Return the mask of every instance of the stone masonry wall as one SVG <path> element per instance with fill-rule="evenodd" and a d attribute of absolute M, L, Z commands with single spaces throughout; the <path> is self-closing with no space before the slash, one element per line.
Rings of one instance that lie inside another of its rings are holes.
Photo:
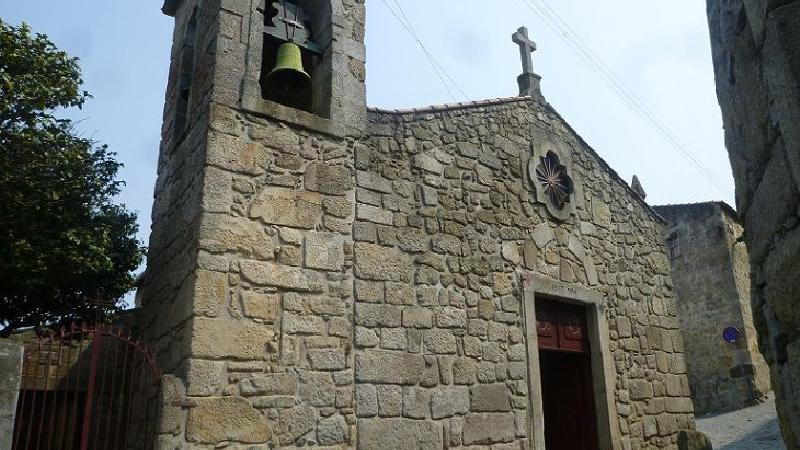
<path fill-rule="evenodd" d="M 183 373 L 185 359 L 188 354 L 189 324 L 196 292 L 202 292 L 205 274 L 194 272 L 197 265 L 197 236 L 201 211 L 206 138 L 209 120 L 209 107 L 208 96 L 213 85 L 211 77 L 214 69 L 218 6 L 211 2 L 185 1 L 176 17 L 168 85 L 166 91 L 163 123 L 153 207 L 151 231 L 147 257 L 148 266 L 138 290 L 136 302 L 141 307 L 135 332 L 148 342 L 162 367 L 167 373 Z M 191 113 L 185 133 L 174 130 L 180 74 L 182 69 L 182 48 L 192 12 L 196 9 L 197 22 L 196 69 L 192 83 Z"/>
<path fill-rule="evenodd" d="M 174 49 L 165 117 L 161 159 L 148 270 L 139 297 L 142 308 L 140 327 L 157 351 L 160 363 L 171 376 L 166 377 L 159 448 L 213 448 L 228 444 L 278 447 L 339 445 L 354 441 L 352 333 L 352 225 L 354 192 L 353 151 L 358 130 L 344 123 L 367 113 L 364 103 L 352 115 L 348 112 L 360 97 L 340 90 L 355 78 L 334 77 L 334 93 L 348 97 L 331 106 L 333 120 L 327 120 L 261 100 L 258 92 L 247 91 L 260 76 L 250 60 L 260 42 L 263 19 L 255 1 L 229 0 L 198 3 L 198 50 L 192 97 L 203 99 L 192 108 L 190 135 L 175 145 L 172 127 L 181 53 Z M 349 52 L 357 55 L 363 32 L 364 3 L 347 2 L 333 6 L 334 58 L 339 65 Z M 167 0 L 164 10 L 176 17 L 175 47 L 179 47 L 195 2 Z M 351 60 L 348 67 L 357 70 L 359 61 Z"/>
<path fill-rule="evenodd" d="M 323 446 L 349 442 L 353 422 L 352 339 L 352 276 L 348 270 L 352 264 L 351 224 L 353 215 L 352 166 L 353 141 L 334 138 L 323 139 L 304 131 L 229 111 L 231 121 L 240 121 L 239 126 L 210 132 L 206 176 L 205 210 L 200 228 L 198 273 L 208 280 L 203 295 L 196 298 L 186 382 L 188 395 L 199 405 L 189 410 L 186 441 L 213 445 L 228 440 L 249 443 L 271 442 L 275 446 L 316 444 Z M 239 424 L 231 428 L 228 421 Z"/>
<path fill-rule="evenodd" d="M 708 14 L 717 91 L 722 111 L 728 149 L 737 189 L 737 207 L 743 222 L 753 275 L 752 308 L 762 350 L 769 364 L 783 436 L 788 448 L 800 448 L 800 319 L 798 313 L 800 280 L 800 229 L 798 222 L 800 202 L 800 0 L 707 0 Z"/>
<path fill-rule="evenodd" d="M 675 233 L 678 247 L 675 255 L 671 260 L 672 272 L 681 327 L 684 339 L 690 386 L 697 414 L 738 409 L 753 403 L 769 391 L 768 367 L 758 350 L 750 306 L 749 269 L 745 245 L 736 241 L 742 232 L 741 225 L 715 202 L 701 204 L 660 206 L 655 209 L 666 218 L 670 224 L 667 234 Z M 722 330 L 728 326 L 734 326 L 742 332 L 741 338 L 735 345 L 722 340 Z"/>
<path fill-rule="evenodd" d="M 749 256 L 744 238 L 744 231 L 737 217 L 727 214 L 723 214 L 722 219 L 727 232 L 728 245 L 731 250 L 733 265 L 734 277 L 741 301 L 741 308 L 744 327 L 744 335 L 748 351 L 751 355 L 753 367 L 753 383 L 755 392 L 762 395 L 772 391 L 769 367 L 759 347 L 758 336 L 754 321 L 751 300 L 752 296 L 751 289 L 751 274 Z"/>
<path fill-rule="evenodd" d="M 356 147 L 356 220 L 354 227 L 356 415 L 358 419 L 359 448 L 399 448 L 389 444 L 398 440 L 416 442 L 419 448 L 457 448 L 482 445 L 516 449 L 527 437 L 527 360 L 519 274 L 526 269 L 603 293 L 608 304 L 609 343 L 617 371 L 616 398 L 623 448 L 674 448 L 678 429 L 693 429 L 694 418 L 667 260 L 662 243 L 664 225 L 541 100 L 523 99 L 493 105 L 402 113 L 372 111 L 367 145 Z M 563 139 L 574 149 L 570 157 L 579 194 L 576 216 L 556 223 L 526 187 L 521 168 L 533 136 Z"/>

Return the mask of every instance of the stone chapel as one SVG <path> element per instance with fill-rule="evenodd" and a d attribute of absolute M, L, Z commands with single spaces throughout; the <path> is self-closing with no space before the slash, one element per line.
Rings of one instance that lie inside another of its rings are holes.
<path fill-rule="evenodd" d="M 175 20 L 147 268 L 137 296 L 141 330 L 166 372 L 158 449 L 354 448 L 359 449 L 673 449 L 684 431 L 694 430 L 694 414 L 664 237 L 666 224 L 546 102 L 529 59 L 535 47 L 523 27 L 513 35 L 524 59 L 518 97 L 400 110 L 368 109 L 365 94 L 365 0 L 166 0 L 162 10 Z M 305 76 L 302 98 L 276 85 L 273 69 L 287 39 L 296 42 Z"/>

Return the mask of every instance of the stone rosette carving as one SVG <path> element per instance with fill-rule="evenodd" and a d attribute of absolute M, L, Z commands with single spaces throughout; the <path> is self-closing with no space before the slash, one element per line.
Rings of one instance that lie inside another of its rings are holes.
<path fill-rule="evenodd" d="M 570 163 L 569 154 L 569 149 L 564 146 L 558 145 L 550 141 L 540 143 L 532 143 L 531 150 L 532 155 L 528 161 L 527 168 L 528 177 L 536 192 L 537 201 L 543 203 L 551 215 L 560 220 L 564 220 L 574 213 L 575 205 L 575 176 Z"/>

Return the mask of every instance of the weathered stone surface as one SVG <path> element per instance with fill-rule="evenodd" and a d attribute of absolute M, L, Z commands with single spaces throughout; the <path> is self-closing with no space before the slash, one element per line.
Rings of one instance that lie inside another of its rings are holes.
<path fill-rule="evenodd" d="M 327 349 L 308 349 L 308 357 L 311 367 L 316 370 L 341 370 L 345 368 L 346 364 L 346 358 L 343 350 L 339 348 L 331 348 Z"/>
<path fill-rule="evenodd" d="M 423 307 L 408 307 L 402 309 L 402 324 L 404 327 L 415 328 L 432 328 L 433 324 L 433 312 L 431 309 Z"/>
<path fill-rule="evenodd" d="M 504 273 L 493 273 L 493 288 L 494 292 L 498 295 L 507 295 L 512 293 L 513 278 L 510 274 Z"/>
<path fill-rule="evenodd" d="M 241 254 L 242 256 L 265 260 L 273 260 L 273 243 L 271 239 L 265 232 L 262 225 L 255 221 L 242 217 L 234 217 L 229 215 L 215 214 L 206 214 L 201 222 L 199 237 L 199 248 L 204 249 L 212 253 L 221 253 L 232 252 Z"/>
<path fill-rule="evenodd" d="M 386 225 L 392 225 L 393 221 L 393 214 L 391 211 L 375 206 L 359 203 L 356 208 L 356 215 L 357 219 L 369 222 Z"/>
<path fill-rule="evenodd" d="M 456 341 L 455 336 L 452 331 L 441 329 L 433 329 L 424 331 L 424 342 L 426 350 L 432 353 L 443 354 L 451 354 L 456 353 Z"/>
<path fill-rule="evenodd" d="M 313 314 L 325 316 L 340 316 L 344 315 L 348 308 L 344 300 L 340 298 L 332 297 L 314 297 L 307 300 L 308 307 Z"/>
<path fill-rule="evenodd" d="M 180 432 L 186 421 L 186 413 L 181 409 L 172 403 L 184 399 L 186 393 L 181 380 L 173 375 L 162 375 L 162 386 L 160 395 L 161 409 L 160 413 L 161 419 L 159 429 L 159 433 L 167 433 L 172 434 Z"/>
<path fill-rule="evenodd" d="M 299 381 L 300 381 L 298 391 L 299 397 L 307 404 L 312 406 L 323 407 L 333 406 L 335 401 L 335 386 L 331 373 L 309 372 L 300 372 Z"/>
<path fill-rule="evenodd" d="M 322 211 L 322 200 L 320 194 L 312 192 L 300 191 L 270 187 L 263 190 L 252 203 L 249 214 L 251 218 L 258 219 L 267 224 L 281 225 L 307 229 L 313 228 L 320 218 Z"/>
<path fill-rule="evenodd" d="M 466 311 L 462 309 L 453 307 L 442 307 L 436 309 L 436 326 L 443 328 L 466 328 L 467 324 L 467 320 Z"/>
<path fill-rule="evenodd" d="M 469 391 L 466 386 L 454 386 L 450 387 L 440 387 L 433 390 L 431 394 L 431 414 L 433 419 L 439 419 L 447 417 L 451 417 L 457 414 L 461 415 L 469 412 L 470 408 L 470 400 Z"/>
<path fill-rule="evenodd" d="M 286 313 L 282 314 L 282 331 L 286 333 L 313 334 L 322 334 L 325 327 L 324 319 L 321 317 L 309 315 L 301 315 Z"/>
<path fill-rule="evenodd" d="M 402 415 L 403 395 L 403 387 L 396 385 L 378 385 L 377 388 L 378 406 L 378 410 L 380 417 L 398 417 Z"/>
<path fill-rule="evenodd" d="M 485 384 L 474 386 L 470 388 L 470 400 L 471 410 L 477 412 L 500 412 L 511 411 L 511 405 L 509 399 L 509 392 L 505 384 L 499 383 L 494 384 Z"/>
<path fill-rule="evenodd" d="M 477 365 L 474 359 L 467 357 L 461 357 L 455 359 L 452 366 L 453 374 L 453 382 L 458 385 L 474 385 L 477 381 Z"/>
<path fill-rule="evenodd" d="M 343 443 L 348 440 L 348 432 L 349 428 L 343 416 L 337 414 L 331 417 L 323 419 L 317 424 L 317 442 L 321 445 L 334 445 Z"/>
<path fill-rule="evenodd" d="M 376 386 L 369 384 L 357 384 L 355 389 L 356 411 L 357 417 L 372 417 L 378 414 L 378 404 Z"/>
<path fill-rule="evenodd" d="M 588 257 L 583 260 L 582 264 L 584 268 L 588 283 L 591 286 L 596 286 L 599 282 L 596 265 L 590 257 Z"/>
<path fill-rule="evenodd" d="M 514 242 L 504 242 L 502 245 L 501 250 L 503 258 L 510 262 L 510 263 L 519 264 L 522 260 L 519 250 L 519 246 Z"/>
<path fill-rule="evenodd" d="M 417 387 L 403 387 L 402 402 L 402 413 L 403 417 L 418 419 L 424 419 L 428 416 L 430 408 L 430 392 L 428 389 Z"/>
<path fill-rule="evenodd" d="M 252 175 L 259 175 L 264 173 L 264 168 L 266 161 L 267 154 L 259 144 L 236 137 L 221 133 L 213 132 L 209 134 L 207 146 L 207 158 L 210 165 L 234 172 L 243 172 Z"/>
<path fill-rule="evenodd" d="M 592 203 L 592 213 L 595 226 L 596 225 L 603 228 L 611 228 L 611 213 L 608 205 L 599 199 L 595 199 Z"/>
<path fill-rule="evenodd" d="M 274 294 L 266 294 L 250 291 L 244 291 L 240 294 L 243 306 L 244 316 L 263 320 L 270 323 L 275 321 L 277 317 L 280 303 L 279 297 Z"/>
<path fill-rule="evenodd" d="M 227 441 L 254 444 L 265 443 L 272 437 L 272 431 L 264 416 L 256 410 L 252 406 L 246 399 L 239 397 L 211 397 L 195 399 L 197 406 L 190 409 L 186 428 L 187 441 L 205 444 L 216 444 Z"/>
<path fill-rule="evenodd" d="M 306 235 L 305 248 L 305 263 L 308 268 L 335 271 L 341 271 L 344 263 L 344 238 L 342 235 L 326 233 L 310 233 Z"/>
<path fill-rule="evenodd" d="M 380 304 L 357 304 L 355 308 L 355 323 L 360 326 L 371 327 L 399 327 L 401 323 L 402 308 L 394 305 Z"/>
<path fill-rule="evenodd" d="M 188 367 L 186 379 L 187 383 L 186 394 L 190 396 L 210 396 L 217 395 L 221 387 L 224 371 L 224 362 L 195 359 L 191 359 L 188 363 Z"/>
<path fill-rule="evenodd" d="M 200 358 L 216 359 L 221 358 L 260 359 L 266 357 L 266 345 L 273 340 L 274 330 L 267 326 L 238 320 L 233 321 L 221 319 L 197 317 L 192 322 L 191 354 Z"/>
<path fill-rule="evenodd" d="M 571 234 L 568 239 L 568 248 L 579 260 L 583 260 L 586 256 L 586 249 L 577 236 Z"/>
<path fill-rule="evenodd" d="M 463 433 L 463 441 L 465 445 L 480 444 L 491 444 L 514 441 L 515 436 L 514 421 L 514 417 L 513 413 L 471 413 L 466 415 Z"/>
<path fill-rule="evenodd" d="M 374 191 L 385 193 L 392 193 L 392 186 L 390 181 L 383 178 L 377 173 L 366 171 L 356 171 L 356 179 L 357 185 Z"/>
<path fill-rule="evenodd" d="M 241 260 L 239 264 L 242 275 L 246 280 L 255 284 L 265 286 L 274 286 L 294 290 L 308 292 L 321 292 L 321 282 L 320 275 L 316 272 L 309 270 L 268 262 L 264 262 L 249 260 Z"/>
<path fill-rule="evenodd" d="M 406 330 L 402 328 L 385 328 L 381 330 L 380 343 L 380 347 L 384 349 L 402 350 L 406 350 Z"/>
<path fill-rule="evenodd" d="M 480 153 L 480 147 L 472 143 L 468 142 L 458 142 L 457 146 L 459 154 L 465 157 L 470 158 L 477 158 Z"/>
<path fill-rule="evenodd" d="M 274 434 L 281 445 L 286 445 L 294 443 L 299 438 L 307 434 L 312 431 L 317 420 L 314 408 L 303 406 L 298 406 L 282 411 L 273 425 Z"/>
<path fill-rule="evenodd" d="M 297 390 L 297 375 L 290 373 L 268 373 L 243 379 L 240 383 L 240 391 L 243 396 L 270 396 L 277 395 L 292 396 L 296 394 Z"/>
<path fill-rule="evenodd" d="M 355 329 L 355 345 L 361 347 L 373 347 L 379 345 L 379 338 L 376 332 L 370 329 L 365 327 L 357 326 Z"/>
<path fill-rule="evenodd" d="M 357 242 L 354 247 L 355 257 L 355 275 L 363 279 L 374 280 L 403 281 L 410 282 L 413 275 L 411 256 L 394 248 L 389 248 L 367 243 Z"/>
<path fill-rule="evenodd" d="M 538 249 L 536 244 L 534 240 L 526 240 L 523 246 L 524 263 L 526 268 L 531 270 L 535 270 L 538 257 Z"/>
<path fill-rule="evenodd" d="M 541 249 L 545 247 L 547 243 L 553 240 L 555 237 L 552 229 L 548 223 L 544 223 L 537 225 L 534 229 L 533 234 L 533 238 L 537 246 Z"/>
<path fill-rule="evenodd" d="M 332 195 L 343 195 L 350 191 L 354 188 L 354 183 L 353 174 L 346 167 L 327 164 L 328 163 L 316 162 L 309 165 L 306 170 L 305 179 L 305 186 L 307 190 Z"/>
<path fill-rule="evenodd" d="M 228 291 L 228 274 L 224 273 L 202 270 L 198 270 L 195 275 L 194 288 L 194 296 L 195 300 L 194 309 L 196 313 L 208 316 L 217 316 L 220 310 L 226 303 Z"/>
<path fill-rule="evenodd" d="M 362 419 L 357 422 L 358 444 L 358 450 L 371 450 L 375 449 L 390 450 L 441 450 L 443 445 L 442 431 L 439 423 L 399 418 L 397 419 Z"/>
<path fill-rule="evenodd" d="M 390 351 L 368 349 L 355 355 L 355 376 L 357 381 L 371 383 L 383 383 L 412 385 L 417 383 L 421 380 L 425 364 L 422 355 Z"/>
<path fill-rule="evenodd" d="M 436 160 L 435 156 L 425 153 L 421 153 L 416 155 L 414 159 L 414 166 L 424 171 L 433 173 L 438 175 L 442 174 L 444 170 L 444 166 Z"/>

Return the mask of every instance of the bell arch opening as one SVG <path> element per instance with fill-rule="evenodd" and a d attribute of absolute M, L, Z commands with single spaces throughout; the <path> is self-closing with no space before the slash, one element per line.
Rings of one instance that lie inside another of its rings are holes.
<path fill-rule="evenodd" d="M 261 90 L 261 98 L 330 119 L 332 72 L 331 38 L 332 16 L 330 2 L 319 0 L 264 0 L 260 9 L 262 14 L 263 37 L 259 83 Z"/>

